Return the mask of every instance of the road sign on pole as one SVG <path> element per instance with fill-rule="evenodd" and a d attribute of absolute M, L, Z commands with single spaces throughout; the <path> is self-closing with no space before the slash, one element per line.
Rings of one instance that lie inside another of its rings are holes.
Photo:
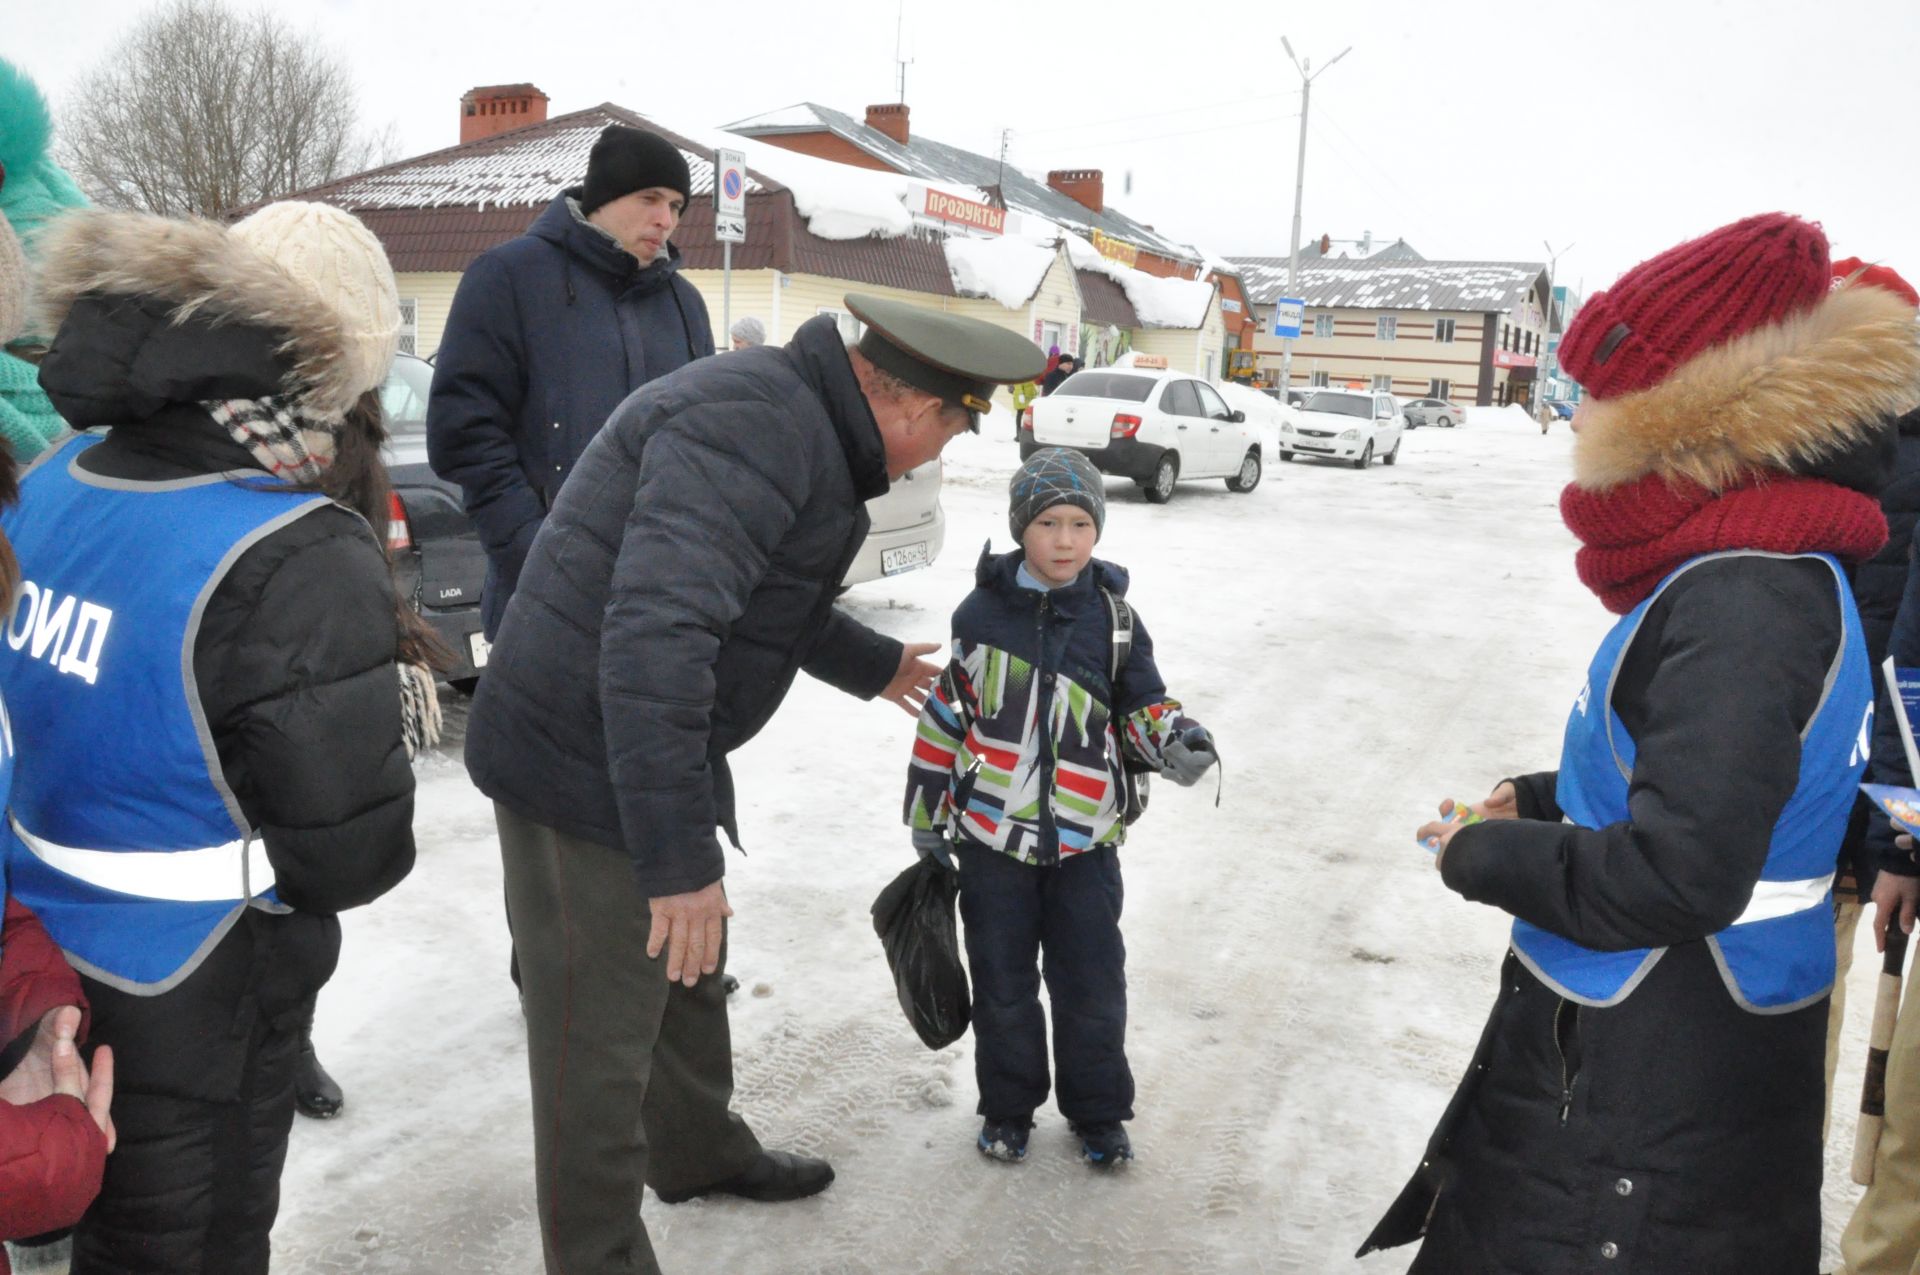
<path fill-rule="evenodd" d="M 1304 313 L 1304 300 L 1299 298 L 1281 298 L 1276 301 L 1273 322 L 1272 335 L 1279 338 L 1296 339 L 1301 336 Z"/>
<path fill-rule="evenodd" d="M 732 150 L 716 150 L 714 194 L 715 206 L 715 238 L 722 242 L 743 243 L 746 237 L 746 170 L 744 153 Z"/>
<path fill-rule="evenodd" d="M 744 154 L 736 150 L 716 149 L 714 153 L 714 237 L 723 245 L 723 332 L 731 333 L 730 303 L 732 245 L 746 242 L 746 171 Z"/>

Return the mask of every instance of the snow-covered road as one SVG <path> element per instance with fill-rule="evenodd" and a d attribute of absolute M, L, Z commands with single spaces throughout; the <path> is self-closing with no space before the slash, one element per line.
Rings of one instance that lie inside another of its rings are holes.
<path fill-rule="evenodd" d="M 1124 851 L 1138 1162 L 1104 1177 L 1078 1163 L 1062 1119 L 1043 1111 L 1028 1163 L 1008 1168 L 977 1156 L 970 1040 L 940 1054 L 923 1050 L 899 1013 L 866 909 L 875 893 L 911 856 L 898 816 L 911 724 L 894 707 L 855 702 L 803 677 L 772 725 L 735 760 L 747 857 L 731 860 L 738 1104 L 765 1142 L 830 1157 L 840 1176 L 824 1196 L 780 1207 L 719 1200 L 644 1209 L 663 1265 L 672 1273 L 1037 1272 L 1403 1272 L 1410 1249 L 1354 1263 L 1350 1255 L 1412 1167 L 1481 1027 L 1505 941 L 1503 917 L 1444 891 L 1411 831 L 1443 795 L 1480 796 L 1497 776 L 1553 764 L 1565 711 L 1607 615 L 1572 575 L 1572 541 L 1555 512 L 1570 442 L 1502 412 L 1479 412 L 1469 428 L 1409 434 L 1397 468 L 1275 464 L 1249 497 L 1197 482 L 1158 508 L 1115 479 L 1102 555 L 1126 565 L 1169 686 L 1220 738 L 1226 789 L 1155 787 L 1153 808 Z M 341 1120 L 296 1123 L 276 1235 L 276 1269 L 297 1272 L 537 1272 L 522 1024 L 510 982 L 492 809 L 465 780 L 457 734 L 419 767 L 418 868 L 389 898 L 347 918 L 344 963 L 320 1003 L 319 1051 L 349 1094 Z M 1005 478 L 1018 459 L 1010 442 L 966 439 L 949 458 L 947 551 L 932 570 L 856 588 L 846 601 L 859 618 L 902 639 L 943 640 L 983 540 L 1006 548 Z M 1855 1195 L 1844 1172 L 1852 1122 L 1844 1100 L 1829 1155 L 1828 1235 L 1836 1236 Z M 1857 1094 L 1865 1024 L 1855 1012 L 1838 1088 Z M 1864 1006 L 1874 961 L 1863 955 L 1853 1003 Z"/>

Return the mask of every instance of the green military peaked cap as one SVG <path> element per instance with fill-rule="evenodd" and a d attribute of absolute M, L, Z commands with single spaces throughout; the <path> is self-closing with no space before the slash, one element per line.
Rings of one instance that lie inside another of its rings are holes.
<path fill-rule="evenodd" d="M 978 415 L 991 410 L 990 396 L 995 386 L 1034 380 L 1046 369 L 1046 358 L 1032 342 L 1018 334 L 978 319 L 940 313 L 907 303 L 850 292 L 844 299 L 847 309 L 868 327 L 857 348 L 877 367 L 974 415 L 977 430 Z"/>

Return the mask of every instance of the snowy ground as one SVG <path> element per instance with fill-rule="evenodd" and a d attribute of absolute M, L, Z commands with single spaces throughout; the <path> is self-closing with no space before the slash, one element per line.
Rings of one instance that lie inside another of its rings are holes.
<path fill-rule="evenodd" d="M 723 1201 L 644 1209 L 664 1266 L 671 1272 L 1403 1272 L 1410 1249 L 1354 1263 L 1351 1254 L 1410 1169 L 1482 1026 L 1504 944 L 1504 919 L 1445 891 L 1411 832 L 1443 795 L 1480 796 L 1499 775 L 1552 764 L 1566 708 L 1608 616 L 1577 583 L 1554 501 L 1568 468 L 1565 426 L 1545 438 L 1515 413 L 1483 412 L 1465 429 L 1410 433 L 1395 469 L 1275 464 L 1251 496 L 1230 495 L 1219 482 L 1187 484 L 1162 508 L 1116 479 L 1101 553 L 1126 565 L 1169 685 L 1221 739 L 1226 795 L 1156 785 L 1153 809 L 1124 851 L 1138 1162 L 1120 1175 L 1098 1177 L 1075 1160 L 1063 1120 L 1045 1111 L 1027 1165 L 992 1165 L 975 1154 L 970 1040 L 939 1054 L 922 1049 L 900 1015 L 866 908 L 911 852 L 897 820 L 911 723 L 894 707 L 855 703 L 804 677 L 764 735 L 736 759 L 746 857 L 731 861 L 738 1104 L 767 1143 L 831 1157 L 840 1177 L 823 1197 L 782 1207 Z M 308 1272 L 536 1272 L 522 1023 L 509 981 L 492 811 L 465 780 L 456 730 L 447 748 L 419 763 L 419 867 L 393 895 L 347 919 L 344 963 L 319 1008 L 320 1052 L 350 1096 L 340 1121 L 296 1123 L 276 1238 L 277 1270 Z M 1003 484 L 1017 457 L 1009 442 L 967 439 L 949 468 L 947 554 L 930 570 L 857 588 L 847 602 L 862 619 L 903 639 L 941 640 L 984 540 L 1007 546 Z M 1839 1119 L 1829 1156 L 1828 1231 L 1836 1236 L 1856 1193 L 1845 1180 L 1852 1119 Z M 1840 1093 L 1858 1093 L 1865 1023 L 1857 1011 L 1843 1057 Z M 1855 1005 L 1869 1004 L 1870 958 L 1855 976 Z M 806 738 L 825 722 L 836 732 L 830 750 Z"/>

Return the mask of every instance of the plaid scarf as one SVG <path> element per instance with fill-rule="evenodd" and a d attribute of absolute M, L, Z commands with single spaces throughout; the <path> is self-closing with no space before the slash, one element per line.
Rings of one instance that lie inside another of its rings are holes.
<path fill-rule="evenodd" d="M 215 401 L 201 404 L 239 444 L 246 446 L 262 466 L 278 478 L 295 483 L 314 483 L 333 462 L 344 423 L 341 416 L 312 412 L 292 396 L 283 396 Z"/>

